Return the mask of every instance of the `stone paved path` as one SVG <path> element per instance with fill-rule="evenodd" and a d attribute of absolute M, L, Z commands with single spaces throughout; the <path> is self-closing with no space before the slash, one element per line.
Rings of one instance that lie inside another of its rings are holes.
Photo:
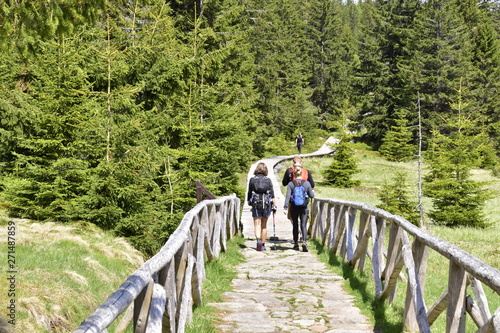
<path fill-rule="evenodd" d="M 368 320 L 353 304 L 353 298 L 342 289 L 343 279 L 326 268 L 314 252 L 300 252 L 292 250 L 290 243 L 277 244 L 277 250 L 268 249 L 264 252 L 255 252 L 253 240 L 247 240 L 246 247 L 242 251 L 247 260 L 238 267 L 238 277 L 233 281 L 234 291 L 225 293 L 225 303 L 214 303 L 210 305 L 219 309 L 222 321 L 219 326 L 221 332 L 290 332 L 361 333 L 374 332 L 373 327 Z"/>
<path fill-rule="evenodd" d="M 268 229 L 267 252 L 257 252 L 253 230 L 253 222 L 249 206 L 245 205 L 242 212 L 243 234 L 246 239 L 246 248 L 241 250 L 247 260 L 237 267 L 237 278 L 233 281 L 234 291 L 225 293 L 225 302 L 210 304 L 218 309 L 222 320 L 219 326 L 221 332 L 237 333 L 242 332 L 294 332 L 357 333 L 374 332 L 373 327 L 365 316 L 353 304 L 353 298 L 342 289 L 344 282 L 343 278 L 328 270 L 313 251 L 305 252 L 293 250 L 291 240 L 291 224 L 283 213 L 284 198 L 280 188 L 283 171 L 276 168 L 277 163 L 294 158 L 292 156 L 281 156 L 259 161 L 253 165 L 249 173 L 250 178 L 257 163 L 265 161 L 269 170 L 269 176 L 273 181 L 274 189 L 278 202 L 278 211 L 275 217 L 275 228 L 273 228 L 273 218 L 269 218 Z M 302 156 L 322 155 L 332 152 L 326 144 L 316 153 Z M 280 240 L 273 244 L 268 239 L 275 235 Z M 307 158 L 303 164 L 307 168 Z"/>

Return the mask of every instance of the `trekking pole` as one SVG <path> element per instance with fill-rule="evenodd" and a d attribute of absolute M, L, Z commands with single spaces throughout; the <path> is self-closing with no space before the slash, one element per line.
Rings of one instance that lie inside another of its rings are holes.
<path fill-rule="evenodd" d="M 274 241 L 274 248 L 276 251 L 277 247 L 276 242 L 280 239 L 276 236 L 275 225 L 275 213 L 273 210 L 273 229 L 274 237 L 273 235 L 270 239 L 273 243 Z"/>

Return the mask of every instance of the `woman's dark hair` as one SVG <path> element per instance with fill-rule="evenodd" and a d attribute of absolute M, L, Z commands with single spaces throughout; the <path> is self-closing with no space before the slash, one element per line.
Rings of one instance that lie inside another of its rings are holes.
<path fill-rule="evenodd" d="M 254 174 L 255 175 L 260 174 L 264 174 L 262 175 L 266 176 L 268 175 L 268 171 L 267 166 L 265 163 L 259 163 L 255 169 Z"/>

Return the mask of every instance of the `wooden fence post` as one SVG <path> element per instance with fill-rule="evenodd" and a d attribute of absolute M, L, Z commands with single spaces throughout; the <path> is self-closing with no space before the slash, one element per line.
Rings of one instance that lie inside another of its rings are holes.
<path fill-rule="evenodd" d="M 466 286 L 467 274 L 464 269 L 463 269 L 452 260 L 450 260 L 448 291 L 448 303 L 446 327 L 446 333 L 465 333 L 466 305 L 465 299 L 466 295 Z"/>
<path fill-rule="evenodd" d="M 145 333 L 146 331 L 147 320 L 152 297 L 154 284 L 152 278 L 147 285 L 136 299 L 134 303 L 134 333 Z"/>

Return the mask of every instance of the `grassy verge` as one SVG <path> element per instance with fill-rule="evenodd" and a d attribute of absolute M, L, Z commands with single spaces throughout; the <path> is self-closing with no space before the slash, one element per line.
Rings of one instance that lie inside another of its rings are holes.
<path fill-rule="evenodd" d="M 7 268 L 6 263 L 0 267 L 2 277 L 15 275 L 14 294 L 10 294 L 9 285 L 5 283 L 0 284 L 0 304 L 7 305 L 14 299 L 16 307 L 15 316 L 16 332 L 71 332 L 103 302 L 114 291 L 121 285 L 128 275 L 141 265 L 143 259 L 141 254 L 135 250 L 124 240 L 105 233 L 93 225 L 83 224 L 33 223 L 27 220 L 9 219 L 3 216 L 0 220 L 0 227 L 3 235 L 7 235 L 7 226 L 15 226 L 15 244 L 13 255 L 15 259 L 14 266 Z M 5 310 L 0 316 L 4 316 Z"/>
<path fill-rule="evenodd" d="M 236 276 L 235 267 L 245 259 L 239 251 L 244 245 L 244 241 L 243 237 L 239 236 L 228 241 L 228 250 L 224 252 L 215 260 L 205 265 L 207 278 L 203 283 L 203 304 L 194 309 L 192 324 L 188 325 L 185 331 L 188 333 L 196 333 L 200 332 L 213 333 L 217 332 L 216 324 L 219 318 L 215 309 L 209 306 L 210 303 L 223 301 L 223 293 L 232 290 L 232 281 Z"/>

